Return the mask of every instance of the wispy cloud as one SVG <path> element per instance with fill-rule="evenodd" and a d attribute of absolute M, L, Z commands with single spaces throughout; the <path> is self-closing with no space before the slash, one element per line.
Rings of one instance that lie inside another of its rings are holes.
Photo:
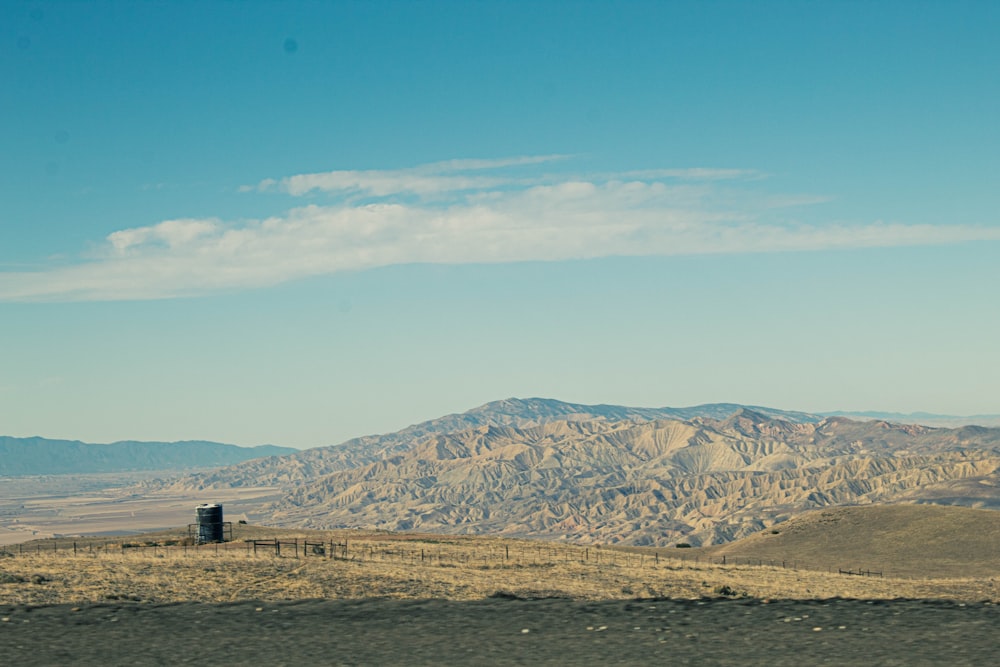
<path fill-rule="evenodd" d="M 754 184 L 761 174 L 742 170 L 692 169 L 631 172 L 590 176 L 523 175 L 524 168 L 551 163 L 558 155 L 497 160 L 459 160 L 390 171 L 342 171 L 294 176 L 260 183 L 252 190 L 275 190 L 298 196 L 317 192 L 308 205 L 296 206 L 275 217 L 239 222 L 213 218 L 172 220 L 114 232 L 107 237 L 97 253 L 70 265 L 31 271 L 0 272 L 0 301 L 60 301 L 170 298 L 265 286 L 305 277 L 408 263 L 477 263 L 563 260 L 618 256 L 742 253 L 939 244 L 1000 239 L 999 228 L 949 225 L 913 225 L 878 222 L 862 225 L 801 223 L 784 220 L 789 208 L 823 203 L 825 197 L 799 194 L 775 195 L 762 192 Z"/>
<path fill-rule="evenodd" d="M 742 179 L 761 179 L 766 176 L 757 170 L 733 169 L 688 168 L 686 169 L 674 169 L 640 170 L 628 171 L 615 175 L 617 178 L 638 179 L 646 180 L 651 179 L 663 179 L 702 180 L 708 181 Z"/>
<path fill-rule="evenodd" d="M 432 163 L 411 168 L 394 170 L 343 170 L 296 175 L 279 179 L 266 179 L 254 186 L 242 186 L 241 191 L 282 191 L 297 197 L 316 191 L 332 193 L 366 195 L 380 197 L 399 194 L 432 195 L 497 187 L 501 185 L 520 182 L 510 176 L 496 173 L 484 177 L 477 172 L 489 171 L 496 172 L 505 168 L 541 164 L 567 158 L 560 155 L 526 156 L 494 160 L 462 159 Z"/>

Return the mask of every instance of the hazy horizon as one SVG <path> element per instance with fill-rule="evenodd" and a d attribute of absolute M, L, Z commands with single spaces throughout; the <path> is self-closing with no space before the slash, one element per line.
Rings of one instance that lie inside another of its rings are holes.
<path fill-rule="evenodd" d="M 809 413 L 818 417 L 839 415 L 857 419 L 909 418 L 915 421 L 905 423 L 922 423 L 930 425 L 945 425 L 951 428 L 959 423 L 986 426 L 1000 426 L 1000 414 L 958 415 L 948 415 L 922 412 L 902 413 L 873 410 L 859 411 L 827 410 Z M 403 425 L 378 433 L 359 433 L 335 442 L 317 443 L 313 445 L 293 447 L 300 450 L 316 447 L 335 446 L 356 438 L 384 435 L 395 432 L 420 423 L 447 416 L 447 414 L 428 416 L 416 422 Z M 142 439 L 126 438 L 121 440 L 102 442 L 90 442 L 71 437 L 50 437 L 43 434 L 15 435 L 0 433 L 0 438 L 11 437 L 18 439 L 40 438 L 47 440 L 81 441 L 86 444 L 107 445 L 125 442 L 170 442 L 160 439 Z M 220 442 L 195 438 L 178 442 L 207 442 L 232 445 L 245 448 L 255 448 L 271 446 L 291 447 L 278 442 L 247 444 L 235 442 Z M 618 406 L 614 404 L 602 404 L 617 407 L 645 409 L 690 409 L 712 404 L 704 404 L 685 406 Z M 805 413 L 803 411 L 765 406 L 742 405 L 741 407 L 751 409 L 759 408 L 789 412 Z M 484 404 L 512 400 L 532 400 L 528 398 L 509 397 Z M 460 414 L 483 406 L 475 406 L 450 414 Z M 530 397 L 547 401 L 560 399 Z M 732 403 L 722 402 L 717 405 L 729 405 Z M 957 424 L 938 424 L 951 421 Z M 599 407 L 597 404 L 583 407 Z M 982 422 L 970 421 L 979 418 Z"/>

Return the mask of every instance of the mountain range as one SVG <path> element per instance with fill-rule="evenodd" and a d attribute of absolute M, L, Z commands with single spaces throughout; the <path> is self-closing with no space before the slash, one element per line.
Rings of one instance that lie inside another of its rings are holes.
<path fill-rule="evenodd" d="M 712 404 L 683 408 L 638 408 L 610 405 L 584 405 L 543 398 L 510 398 L 489 403 L 462 413 L 452 414 L 413 425 L 393 433 L 354 438 L 338 445 L 303 450 L 277 460 L 259 460 L 235 467 L 206 472 L 189 479 L 204 487 L 219 484 L 225 486 L 294 486 L 330 473 L 357 468 L 398 453 L 410 450 L 414 442 L 429 435 L 458 432 L 483 426 L 513 426 L 521 428 L 535 426 L 555 421 L 650 421 L 660 419 L 686 419 L 698 417 L 724 418 L 746 407 L 728 403 Z M 752 407 L 760 414 L 792 423 L 817 422 L 821 417 L 805 413 L 760 407 Z"/>
<path fill-rule="evenodd" d="M 318 528 L 353 527 L 457 533 L 491 533 L 634 545 L 713 544 L 746 536 L 805 510 L 836 505 L 901 502 L 930 502 L 1000 508 L 1000 429 L 972 426 L 950 429 L 875 420 L 864 421 L 726 404 L 657 409 L 578 405 L 547 399 L 508 399 L 415 425 L 391 434 L 354 439 L 340 445 L 307 450 L 276 458 L 258 459 L 145 487 L 149 490 L 195 490 L 247 486 L 277 486 L 284 494 L 262 514 L 272 524 Z"/>
<path fill-rule="evenodd" d="M 967 416 L 961 416 L 919 412 L 906 413 L 871 411 L 834 411 L 819 413 L 820 416 L 845 416 L 853 419 L 889 421 L 895 423 L 916 424 L 954 428 L 969 425 L 1000 427 L 1000 414 L 982 414 Z"/>
<path fill-rule="evenodd" d="M 298 451 L 290 448 L 267 445 L 250 448 L 204 441 L 162 442 L 121 441 L 110 444 L 91 444 L 78 441 L 48 439 L 39 437 L 19 438 L 0 436 L 0 476 L 50 475 L 72 473 L 96 473 L 159 470 L 179 470 L 225 466 L 255 458 L 286 455 Z"/>

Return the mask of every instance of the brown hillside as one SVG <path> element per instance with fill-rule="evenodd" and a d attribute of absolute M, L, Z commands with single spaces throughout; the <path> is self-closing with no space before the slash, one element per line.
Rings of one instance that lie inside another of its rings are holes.
<path fill-rule="evenodd" d="M 833 570 L 863 569 L 883 571 L 886 577 L 948 578 L 1000 577 L 1000 512 L 960 507 L 905 504 L 829 508 L 807 513 L 738 541 L 701 550 L 709 556 L 727 555 L 731 559 L 751 558 L 773 561 L 796 562 L 799 567 Z"/>
<path fill-rule="evenodd" d="M 659 556 L 640 548 L 614 549 L 485 536 L 457 536 L 361 531 L 287 531 L 237 524 L 233 543 L 196 546 L 182 543 L 188 531 L 181 529 L 114 539 L 41 540 L 0 553 L 0 594 L 4 604 L 105 603 L 117 607 L 124 603 L 164 603 L 196 600 L 210 602 L 389 598 L 475 600 L 518 597 L 527 599 L 561 597 L 582 600 L 656 598 L 750 597 L 776 599 L 859 598 L 865 599 L 932 598 L 971 601 L 1000 600 L 997 579 L 922 579 L 866 578 L 789 568 L 721 564 L 690 558 L 690 550 L 666 549 Z M 265 544 L 274 538 L 282 541 L 281 555 Z M 263 540 L 255 547 L 243 539 Z"/>

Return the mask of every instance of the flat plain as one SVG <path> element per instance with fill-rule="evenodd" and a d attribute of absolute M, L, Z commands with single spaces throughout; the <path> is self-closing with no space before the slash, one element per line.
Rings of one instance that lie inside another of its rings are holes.
<path fill-rule="evenodd" d="M 59 475 L 0 478 L 0 547 L 42 538 L 51 538 L 64 535 L 115 535 L 134 534 L 186 524 L 193 521 L 193 507 L 204 501 L 204 494 L 177 491 L 142 494 L 135 493 L 131 485 L 168 474 L 169 470 L 150 472 Z M 275 493 L 275 489 L 250 487 L 217 490 L 212 493 L 212 502 L 224 502 L 231 516 L 247 518 Z"/>

